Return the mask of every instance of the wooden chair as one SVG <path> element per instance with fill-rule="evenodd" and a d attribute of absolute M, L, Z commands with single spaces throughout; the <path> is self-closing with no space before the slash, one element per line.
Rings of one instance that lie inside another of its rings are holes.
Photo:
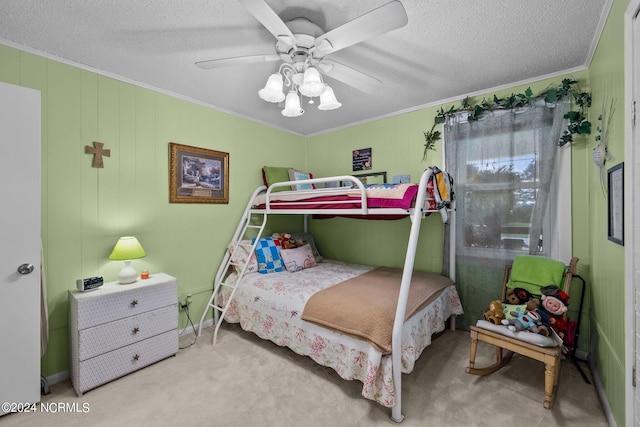
<path fill-rule="evenodd" d="M 553 406 L 558 382 L 560 363 L 562 352 L 562 346 L 548 347 L 543 347 L 533 344 L 496 332 L 476 326 L 470 326 L 471 343 L 469 367 L 465 369 L 467 373 L 482 376 L 491 374 L 507 364 L 515 353 L 543 362 L 545 366 L 545 373 L 544 408 L 549 409 Z M 496 361 L 493 365 L 482 368 L 476 368 L 475 363 L 478 340 L 496 346 Z M 578 258 L 573 257 L 560 280 L 561 283 L 554 283 L 568 295 L 573 275 L 575 275 Z M 505 301 L 507 289 L 510 281 L 513 265 L 509 264 L 505 268 L 502 290 L 502 301 Z M 552 283 L 540 283 L 539 287 L 545 286 Z M 520 332 L 520 334 L 529 334 L 529 332 Z M 515 263 L 520 257 L 516 257 Z"/>

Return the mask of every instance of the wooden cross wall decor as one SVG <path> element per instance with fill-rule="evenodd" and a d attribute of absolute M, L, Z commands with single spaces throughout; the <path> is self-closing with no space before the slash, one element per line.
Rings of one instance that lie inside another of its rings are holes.
<path fill-rule="evenodd" d="M 100 142 L 93 141 L 93 147 L 89 146 L 85 146 L 85 154 L 93 154 L 93 158 L 92 167 L 99 168 L 104 168 L 103 160 L 102 156 L 110 157 L 110 149 L 103 149 L 104 144 Z"/>

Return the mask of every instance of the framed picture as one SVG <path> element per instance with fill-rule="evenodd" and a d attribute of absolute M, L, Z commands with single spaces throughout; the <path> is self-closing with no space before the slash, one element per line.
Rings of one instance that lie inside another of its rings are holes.
<path fill-rule="evenodd" d="M 183 145 L 175 143 L 169 143 L 170 154 L 169 159 L 169 197 L 170 203 L 214 203 L 227 204 L 229 199 L 229 154 L 213 150 Z"/>
<path fill-rule="evenodd" d="M 352 170 L 355 171 L 369 170 L 372 169 L 372 148 L 365 148 L 361 149 L 352 151 Z"/>
<path fill-rule="evenodd" d="M 608 196 L 608 239 L 616 244 L 624 245 L 624 169 L 623 167 L 624 163 L 621 163 L 607 170 Z"/>
<path fill-rule="evenodd" d="M 383 172 L 379 172 L 360 174 L 353 174 L 352 176 L 359 179 L 363 184 L 387 184 L 387 171 Z M 349 181 L 341 181 L 339 186 L 351 186 L 353 182 Z"/>

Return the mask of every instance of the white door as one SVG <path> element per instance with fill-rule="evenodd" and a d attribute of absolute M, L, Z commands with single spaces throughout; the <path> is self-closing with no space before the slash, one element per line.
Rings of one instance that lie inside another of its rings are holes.
<path fill-rule="evenodd" d="M 640 174 L 638 170 L 640 163 L 640 150 L 634 148 L 630 153 L 627 149 L 625 155 L 630 155 L 625 168 L 630 170 L 625 177 L 627 181 L 632 183 L 631 188 L 625 195 L 631 195 L 630 206 L 625 212 L 626 226 L 632 226 L 630 233 L 626 233 L 625 241 L 630 243 L 626 249 L 627 270 L 635 273 L 630 276 L 632 282 L 626 286 L 632 285 L 634 290 L 633 295 L 635 319 L 640 315 L 640 303 L 637 295 L 640 290 L 640 282 L 637 278 L 640 271 L 640 257 L 637 252 L 640 248 L 640 236 L 637 230 L 638 224 L 633 213 L 640 202 Z M 639 118 L 633 118 L 633 105 L 637 104 L 636 100 L 640 100 L 640 80 L 637 75 L 640 71 L 640 27 L 637 14 L 632 21 L 632 35 L 631 70 L 626 70 L 631 76 L 631 86 L 632 99 L 629 106 L 631 110 L 630 118 L 631 126 L 629 139 L 636 145 L 640 137 L 634 124 Z M 632 377 L 633 393 L 633 422 L 629 419 L 626 424 L 640 427 L 640 396 L 637 383 L 638 379 L 637 367 L 640 366 L 640 355 L 635 349 L 636 343 L 640 342 L 638 338 L 637 322 L 635 320 L 630 326 L 633 330 L 631 345 L 633 349 L 633 366 L 630 373 Z M 632 240 L 627 240 L 630 235 Z"/>
<path fill-rule="evenodd" d="M 34 403 L 40 401 L 40 203 L 41 136 L 40 113 L 40 92 L 33 90 L 0 82 L 0 305 L 0 402 L 19 403 Z M 4 415 L 13 408 L 3 405 L 0 409 L 0 415 Z"/>
<path fill-rule="evenodd" d="M 638 146 L 640 142 L 639 122 L 640 116 L 634 112 L 640 105 L 640 46 L 640 21 L 638 21 L 638 12 L 640 8 L 640 0 L 630 0 L 625 16 L 625 56 L 627 60 L 625 68 L 625 111 L 631 112 L 625 119 L 625 132 L 626 136 L 625 147 L 625 252 L 626 312 L 626 349 L 625 362 L 627 374 L 625 381 L 626 409 L 625 413 L 626 425 L 640 427 L 640 400 L 638 367 L 640 367 L 640 355 L 635 348 L 640 341 L 640 331 L 637 327 L 640 316 L 640 298 L 636 297 L 640 291 L 640 226 L 636 212 L 640 212 L 640 150 Z"/>

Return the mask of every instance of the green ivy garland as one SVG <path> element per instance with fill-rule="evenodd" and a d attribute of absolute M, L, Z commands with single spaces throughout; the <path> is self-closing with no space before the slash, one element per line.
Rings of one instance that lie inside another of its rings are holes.
<path fill-rule="evenodd" d="M 423 161 L 427 160 L 427 154 L 429 150 L 435 150 L 435 143 L 441 139 L 441 133 L 439 130 L 435 130 L 437 123 L 434 123 L 430 131 L 423 132 L 425 139 L 425 147 L 423 155 Z"/>
<path fill-rule="evenodd" d="M 550 104 L 558 102 L 567 96 L 571 97 L 573 108 L 565 114 L 564 118 L 569 120 L 568 126 L 564 131 L 558 142 L 558 146 L 563 146 L 568 143 L 574 143 L 573 135 L 591 134 L 591 124 L 586 117 L 587 110 L 591 105 L 591 94 L 580 90 L 577 79 L 565 78 L 559 86 L 550 88 L 535 96 L 529 86 L 524 93 L 512 94 L 504 98 L 498 98 L 495 94 L 491 103 L 484 98 L 480 104 L 473 104 L 469 97 L 463 99 L 459 108 L 452 106 L 446 111 L 442 106 L 434 118 L 434 124 L 430 131 L 423 132 L 425 139 L 423 161 L 427 157 L 427 151 L 435 149 L 435 143 L 441 139 L 441 132 L 435 129 L 436 125 L 443 123 L 448 119 L 461 112 L 468 112 L 468 122 L 478 121 L 486 111 L 510 109 L 524 107 L 531 107 L 535 101 L 543 97 L 545 101 Z"/>

